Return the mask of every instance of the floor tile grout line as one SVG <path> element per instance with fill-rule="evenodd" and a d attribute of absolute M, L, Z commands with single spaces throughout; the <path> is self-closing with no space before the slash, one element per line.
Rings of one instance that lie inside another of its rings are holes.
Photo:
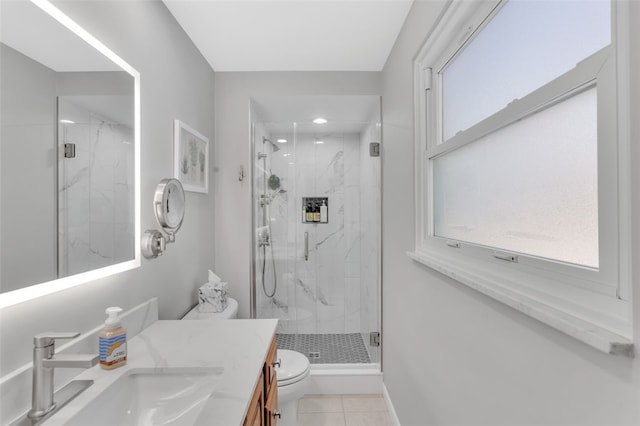
<path fill-rule="evenodd" d="M 384 406 L 385 410 L 346 410 L 344 403 L 344 398 L 349 398 L 355 396 L 348 394 L 317 394 L 312 396 L 305 396 L 301 399 L 341 399 L 341 407 L 342 411 L 324 411 L 300 412 L 298 407 L 298 414 L 313 414 L 317 415 L 322 414 L 334 414 L 341 413 L 346 426 L 347 423 L 347 414 L 372 414 L 382 416 L 386 415 L 388 419 L 390 414 L 385 402 Z M 379 396 L 367 397 L 358 397 L 355 399 L 379 399 Z"/>

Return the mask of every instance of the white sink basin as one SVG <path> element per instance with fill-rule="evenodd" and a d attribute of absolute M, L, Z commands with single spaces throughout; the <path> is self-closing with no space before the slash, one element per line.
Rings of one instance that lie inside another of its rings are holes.
<path fill-rule="evenodd" d="M 200 413 L 214 391 L 223 373 L 224 368 L 166 368 L 164 369 L 133 369 L 118 379 L 73 417 L 67 424 L 71 426 L 102 425 L 136 426 L 149 425 L 194 425 Z"/>

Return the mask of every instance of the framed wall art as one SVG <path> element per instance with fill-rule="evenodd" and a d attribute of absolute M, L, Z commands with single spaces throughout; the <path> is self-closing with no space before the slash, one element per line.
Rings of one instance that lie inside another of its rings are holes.
<path fill-rule="evenodd" d="M 208 193 L 209 149 L 209 139 L 191 127 L 179 120 L 175 120 L 174 125 L 174 177 L 180 180 L 185 191 Z"/>

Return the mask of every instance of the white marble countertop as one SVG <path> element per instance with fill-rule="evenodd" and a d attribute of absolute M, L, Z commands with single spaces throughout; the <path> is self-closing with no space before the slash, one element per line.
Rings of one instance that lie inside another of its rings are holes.
<path fill-rule="evenodd" d="M 258 379 L 277 325 L 277 320 L 234 320 L 225 321 L 156 321 L 128 342 L 128 360 L 125 366 L 111 370 L 104 370 L 97 366 L 90 368 L 75 378 L 79 380 L 93 380 L 94 384 L 78 396 L 45 422 L 46 426 L 63 425 L 116 380 L 133 369 L 148 368 L 221 367 L 225 370 L 195 424 L 219 425 L 223 426 L 242 425 L 254 389 Z"/>

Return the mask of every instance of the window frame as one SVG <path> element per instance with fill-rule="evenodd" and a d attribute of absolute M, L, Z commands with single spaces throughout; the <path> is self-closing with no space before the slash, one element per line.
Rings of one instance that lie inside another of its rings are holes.
<path fill-rule="evenodd" d="M 442 133 L 442 71 L 487 24 L 508 0 L 469 2 L 452 0 L 448 5 L 414 60 L 415 164 L 415 250 L 408 254 L 411 258 L 544 322 L 605 352 L 632 354 L 630 289 L 630 221 L 629 120 L 628 5 L 612 0 L 612 44 L 595 53 L 571 70 L 491 116 L 443 142 Z M 509 124 L 549 107 L 594 85 L 598 87 L 598 183 L 599 269 L 588 268 L 435 236 L 433 223 L 433 159 L 466 145 Z M 514 255 L 518 262 L 504 262 Z"/>

